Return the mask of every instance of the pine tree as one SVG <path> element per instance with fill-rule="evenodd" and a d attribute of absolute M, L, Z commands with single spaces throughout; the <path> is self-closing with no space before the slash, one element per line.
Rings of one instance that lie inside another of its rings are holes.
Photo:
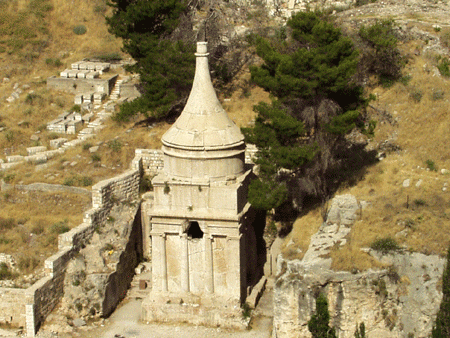
<path fill-rule="evenodd" d="M 363 112 L 367 104 L 362 87 L 354 83 L 353 78 L 357 70 L 358 60 L 358 53 L 350 39 L 346 37 L 321 12 L 301 12 L 294 15 L 287 24 L 291 31 L 290 37 L 284 40 L 259 37 L 254 39 L 258 56 L 262 58 L 263 65 L 250 67 L 252 80 L 258 85 L 267 90 L 276 98 L 271 105 L 260 104 L 255 107 L 257 115 L 254 127 L 242 129 L 247 141 L 258 146 L 257 162 L 261 167 L 259 180 L 250 185 L 249 200 L 254 206 L 266 209 L 277 208 L 289 198 L 287 181 L 304 174 L 304 169 L 308 167 L 315 179 L 315 190 L 318 196 L 327 196 L 326 176 L 333 163 L 336 150 L 343 140 L 345 135 L 356 127 L 364 127 Z M 290 170 L 283 174 L 282 168 Z"/>
<path fill-rule="evenodd" d="M 445 269 L 443 273 L 442 282 L 442 288 L 443 296 L 437 316 L 432 331 L 432 338 L 446 338 L 450 337 L 450 246 L 447 255 L 447 261 Z"/>
<path fill-rule="evenodd" d="M 336 334 L 335 329 L 329 326 L 330 316 L 328 309 L 328 304 L 326 296 L 324 294 L 320 293 L 316 301 L 316 311 L 308 322 L 308 328 L 311 333 L 313 338 L 337 338 Z"/>
<path fill-rule="evenodd" d="M 115 117 L 119 120 L 125 120 L 138 112 L 157 118 L 164 117 L 180 107 L 189 93 L 194 73 L 194 41 L 188 41 L 192 35 L 192 29 L 189 25 L 187 13 L 189 9 L 186 0 L 158 0 L 146 1 L 124 0 L 110 0 L 109 5 L 114 9 L 111 17 L 106 18 L 110 33 L 123 39 L 123 50 L 132 56 L 136 63 L 126 69 L 140 75 L 142 96 L 134 101 L 122 105 L 120 113 Z"/>

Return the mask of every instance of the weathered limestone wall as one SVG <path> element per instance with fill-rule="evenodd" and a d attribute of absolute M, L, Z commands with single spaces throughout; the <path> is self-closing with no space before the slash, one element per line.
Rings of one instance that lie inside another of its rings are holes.
<path fill-rule="evenodd" d="M 120 85 L 120 95 L 121 97 L 134 98 L 139 97 L 142 95 L 141 94 L 138 90 L 135 84 L 131 83 L 124 83 Z"/>
<path fill-rule="evenodd" d="M 388 338 L 407 337 L 411 334 L 417 338 L 427 338 L 431 332 L 432 324 L 439 307 L 442 296 L 440 288 L 440 279 L 445 262 L 443 258 L 415 253 L 386 255 L 382 260 L 391 265 L 390 269 L 354 274 L 347 272 L 335 272 L 311 266 L 306 266 L 300 261 L 285 261 L 279 259 L 280 276 L 274 285 L 274 337 L 282 338 L 299 337 L 311 337 L 307 324 L 315 310 L 315 298 L 319 292 L 324 292 L 328 297 L 331 326 L 335 327 L 340 338 L 353 338 L 356 325 L 364 322 L 366 329 L 366 336 L 373 338 Z"/>
<path fill-rule="evenodd" d="M 98 92 L 102 92 L 108 95 L 110 94 L 119 75 L 115 75 L 104 79 L 85 79 L 67 78 L 63 78 L 54 76 L 47 78 L 47 87 L 52 89 L 75 93 Z"/>
<path fill-rule="evenodd" d="M 26 327 L 27 337 L 34 337 L 41 324 L 63 296 L 63 285 L 66 266 L 71 258 L 89 241 L 97 225 L 107 220 L 114 198 L 133 200 L 139 197 L 139 188 L 140 174 L 139 170 L 132 170 L 109 180 L 101 182 L 92 187 L 93 203 L 93 208 L 86 212 L 83 223 L 66 233 L 59 235 L 58 246 L 59 252 L 45 260 L 45 268 L 46 276 L 27 289 L 0 288 L 0 323 L 8 323 L 13 325 Z M 131 275 L 124 263 L 123 268 L 119 269 L 123 273 L 114 278 L 121 279 Z M 134 249 L 130 246 L 129 251 Z"/>

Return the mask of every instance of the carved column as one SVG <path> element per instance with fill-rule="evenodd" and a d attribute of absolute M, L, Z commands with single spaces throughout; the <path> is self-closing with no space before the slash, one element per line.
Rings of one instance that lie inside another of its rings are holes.
<path fill-rule="evenodd" d="M 206 282 L 205 286 L 208 293 L 214 293 L 214 270 L 212 244 L 213 237 L 211 234 L 207 234 L 209 235 L 204 236 L 205 242 L 205 276 Z"/>
<path fill-rule="evenodd" d="M 163 233 L 160 238 L 160 242 L 161 262 L 162 282 L 162 291 L 164 292 L 168 291 L 168 284 L 167 267 L 166 246 L 166 235 L 167 234 Z"/>
<path fill-rule="evenodd" d="M 189 256 L 188 237 L 186 233 L 183 233 L 181 236 L 182 247 L 181 258 L 181 285 L 182 289 L 185 293 L 190 291 L 189 278 Z"/>

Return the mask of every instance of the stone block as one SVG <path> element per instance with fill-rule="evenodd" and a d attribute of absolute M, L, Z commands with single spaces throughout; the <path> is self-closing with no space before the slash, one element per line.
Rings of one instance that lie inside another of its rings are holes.
<path fill-rule="evenodd" d="M 68 74 L 69 70 L 67 69 L 65 70 L 60 72 L 60 77 L 67 78 L 70 76 Z"/>
<path fill-rule="evenodd" d="M 86 78 L 86 76 L 89 72 L 89 70 L 79 70 L 77 73 L 77 78 L 84 78 L 82 79 Z"/>
<path fill-rule="evenodd" d="M 68 78 L 76 78 L 77 76 L 78 71 L 76 70 L 70 70 L 66 73 L 68 73 Z"/>
<path fill-rule="evenodd" d="M 99 72 L 95 71 L 90 71 L 90 72 L 86 74 L 86 78 L 89 79 L 94 79 L 99 77 Z"/>
<path fill-rule="evenodd" d="M 47 147 L 43 146 L 37 146 L 35 147 L 30 147 L 26 148 L 28 156 L 38 154 L 36 153 L 41 153 L 46 151 L 47 149 Z"/>
<path fill-rule="evenodd" d="M 79 65 L 79 69 L 82 70 L 87 70 L 88 68 L 88 66 L 86 62 L 81 62 Z"/>
<path fill-rule="evenodd" d="M 83 96 L 81 94 L 77 94 L 75 97 L 74 102 L 74 104 L 81 105 L 83 102 Z"/>
<path fill-rule="evenodd" d="M 67 126 L 66 133 L 69 134 L 75 134 L 82 128 L 83 122 L 80 120 L 78 120 L 68 121 Z"/>
<path fill-rule="evenodd" d="M 87 62 L 86 65 L 87 65 L 87 69 L 93 71 L 97 70 L 96 69 L 96 63 L 92 62 Z"/>
<path fill-rule="evenodd" d="M 93 94 L 91 93 L 86 93 L 82 94 L 83 99 L 83 103 L 91 103 L 93 98 Z"/>
<path fill-rule="evenodd" d="M 24 157 L 21 155 L 12 155 L 10 156 L 6 156 L 6 159 L 8 163 L 11 163 L 20 162 L 24 160 Z"/>
<path fill-rule="evenodd" d="M 80 62 L 76 62 L 71 64 L 71 69 L 76 70 L 78 70 L 80 65 Z"/>

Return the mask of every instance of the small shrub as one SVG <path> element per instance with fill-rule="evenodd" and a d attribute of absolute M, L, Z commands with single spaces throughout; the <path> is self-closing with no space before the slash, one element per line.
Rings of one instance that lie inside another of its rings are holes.
<path fill-rule="evenodd" d="M 76 104 L 77 105 L 73 105 L 70 110 L 70 111 L 75 112 L 81 112 L 81 106 Z"/>
<path fill-rule="evenodd" d="M 119 152 L 120 151 L 122 147 L 122 143 L 117 139 L 115 139 L 108 142 L 108 146 L 111 150 L 115 152 Z"/>
<path fill-rule="evenodd" d="M 357 325 L 356 324 L 356 329 L 354 335 L 355 338 L 366 338 L 365 331 L 365 325 L 363 321 L 359 326 Z"/>
<path fill-rule="evenodd" d="M 86 33 L 87 31 L 86 27 L 83 25 L 78 25 L 73 28 L 73 33 L 75 33 L 77 35 L 82 35 Z"/>
<path fill-rule="evenodd" d="M 433 90 L 431 97 L 431 98 L 433 101 L 442 100 L 444 97 L 445 92 L 442 90 Z"/>
<path fill-rule="evenodd" d="M 442 58 L 438 63 L 437 67 L 441 75 L 445 77 L 450 77 L 450 60 L 447 58 Z"/>
<path fill-rule="evenodd" d="M 37 103 L 41 98 L 42 97 L 35 93 L 28 93 L 25 99 L 25 103 L 32 105 Z"/>
<path fill-rule="evenodd" d="M 8 130 L 4 133 L 6 141 L 10 143 L 13 143 L 15 138 L 15 134 L 12 130 Z"/>
<path fill-rule="evenodd" d="M 242 316 L 245 320 L 246 319 L 250 318 L 251 314 L 251 310 L 252 310 L 250 306 L 246 301 L 243 305 L 242 303 Z"/>
<path fill-rule="evenodd" d="M 421 100 L 423 96 L 423 92 L 421 90 L 417 89 L 413 89 L 410 93 L 410 97 L 416 102 L 419 103 Z"/>
<path fill-rule="evenodd" d="M 170 185 L 169 187 L 168 182 L 165 182 L 164 185 L 164 194 L 169 194 L 170 192 Z"/>
<path fill-rule="evenodd" d="M 417 206 L 425 206 L 426 204 L 425 200 L 418 198 L 420 199 L 416 199 L 412 202 Z"/>
<path fill-rule="evenodd" d="M 405 86 L 407 86 L 412 78 L 412 76 L 410 75 L 406 75 L 402 76 L 399 80 L 401 84 L 402 83 Z"/>
<path fill-rule="evenodd" d="M 68 225 L 68 221 L 66 220 L 55 223 L 51 226 L 50 231 L 55 234 L 61 234 L 69 231 L 70 229 L 70 227 Z"/>
<path fill-rule="evenodd" d="M 3 179 L 5 183 L 8 183 L 12 182 L 16 175 L 14 174 L 8 174 L 4 175 Z"/>
<path fill-rule="evenodd" d="M 147 176 L 143 176 L 140 181 L 140 184 L 139 189 L 140 193 L 144 193 L 149 191 L 153 191 L 153 186 L 151 180 L 151 178 Z"/>
<path fill-rule="evenodd" d="M 68 177 L 70 178 L 65 178 L 63 182 L 63 185 L 68 186 L 74 186 L 75 184 L 75 178 L 73 177 Z"/>
<path fill-rule="evenodd" d="M 83 143 L 82 149 L 85 151 L 89 150 L 92 146 L 92 144 L 90 143 L 85 143 L 84 145 Z"/>
<path fill-rule="evenodd" d="M 110 243 L 108 243 L 104 245 L 102 249 L 102 251 L 109 251 L 114 250 L 114 246 Z"/>
<path fill-rule="evenodd" d="M 94 183 L 93 182 L 92 178 L 84 176 L 80 178 L 80 185 L 86 187 L 86 186 L 90 186 Z"/>
<path fill-rule="evenodd" d="M 400 247 L 394 239 L 390 237 L 385 237 L 387 238 L 382 238 L 374 241 L 370 246 L 371 249 L 382 252 L 382 254 L 386 254 L 392 251 L 396 251 L 400 250 Z"/>
<path fill-rule="evenodd" d="M 0 231 L 3 230 L 8 230 L 13 228 L 16 226 L 16 222 L 14 218 L 0 218 Z"/>
<path fill-rule="evenodd" d="M 0 280 L 5 280 L 14 278 L 13 277 L 13 276 L 12 272 L 11 272 L 6 264 L 7 263 L 1 262 L 0 265 Z"/>
<path fill-rule="evenodd" d="M 101 160 L 101 159 L 100 155 L 99 155 L 95 153 L 91 155 L 91 160 L 94 162 L 100 162 Z"/>
<path fill-rule="evenodd" d="M 438 170 L 436 165 L 435 162 L 429 159 L 425 161 L 426 166 L 429 170 L 433 171 L 437 171 Z"/>
<path fill-rule="evenodd" d="M 44 225 L 40 222 L 37 223 L 37 224 L 32 227 L 31 232 L 34 234 L 38 235 L 43 233 L 45 229 L 44 230 Z"/>

